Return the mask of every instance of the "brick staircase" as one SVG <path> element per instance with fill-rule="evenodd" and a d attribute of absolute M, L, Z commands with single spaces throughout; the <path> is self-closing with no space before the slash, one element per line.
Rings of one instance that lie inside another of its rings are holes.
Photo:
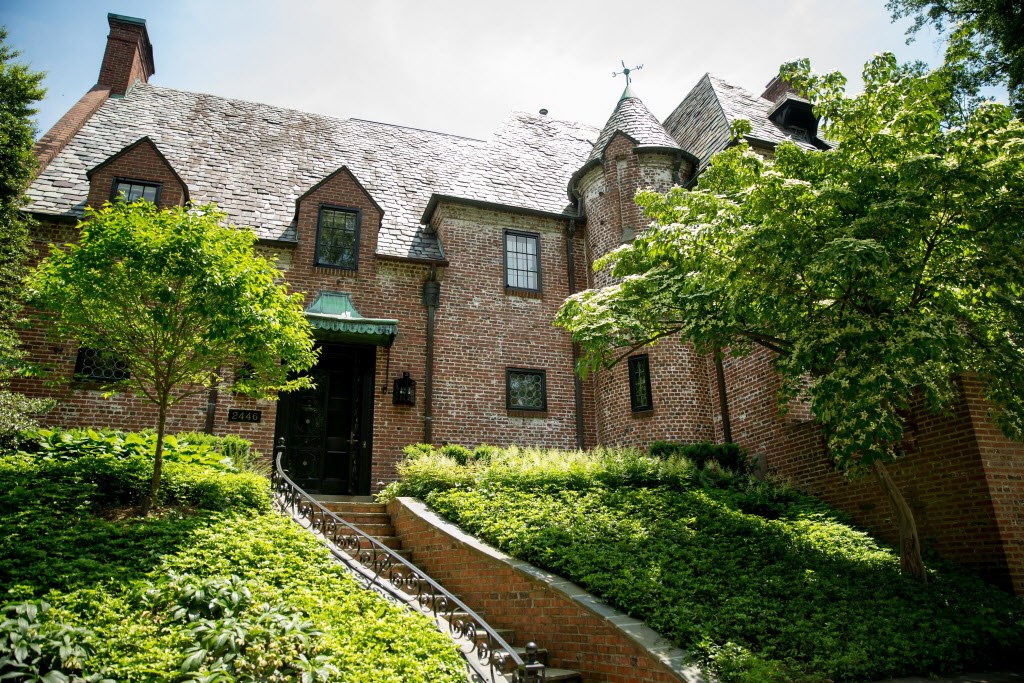
<path fill-rule="evenodd" d="M 322 500 L 322 505 L 349 523 L 378 540 L 397 554 L 415 565 L 415 560 L 411 551 L 402 549 L 401 540 L 396 536 L 385 505 L 361 500 Z M 575 670 L 552 668 L 545 668 L 545 680 L 557 683 L 582 683 L 582 676 Z M 516 635 L 514 630 L 495 628 L 496 632 L 517 651 L 520 657 L 526 660 L 526 651 L 524 646 L 516 646 Z M 537 652 L 537 660 L 548 666 L 548 649 L 541 647 Z M 414 593 L 417 587 L 413 584 L 403 587 L 407 592 Z M 482 612 L 478 611 L 479 616 L 487 618 Z M 495 620 L 500 623 L 500 618 Z"/>

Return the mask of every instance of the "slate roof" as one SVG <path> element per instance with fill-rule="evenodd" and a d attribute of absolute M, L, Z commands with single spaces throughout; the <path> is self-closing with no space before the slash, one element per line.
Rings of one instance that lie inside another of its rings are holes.
<path fill-rule="evenodd" d="M 701 170 L 712 154 L 728 145 L 730 122 L 741 116 L 752 120 L 752 136 L 771 143 L 791 139 L 766 116 L 773 103 L 706 74 L 662 125 L 628 87 L 603 129 L 546 116 L 514 112 L 487 141 L 356 119 L 343 119 L 139 83 L 123 98 L 109 98 L 29 187 L 31 212 L 76 218 L 82 215 L 89 187 L 85 172 L 144 136 L 150 138 L 185 182 L 194 203 L 217 202 L 235 224 L 252 226 L 261 239 L 295 241 L 295 199 L 345 165 L 384 211 L 376 252 L 391 257 L 436 260 L 445 258 L 437 238 L 423 222 L 430 197 L 462 199 L 551 214 L 571 213 L 565 183 L 587 164 L 596 162 L 617 130 L 629 135 L 641 147 L 681 149 L 699 158 Z"/>
<path fill-rule="evenodd" d="M 295 199 L 342 165 L 347 166 L 385 211 L 377 252 L 384 255 L 428 259 L 443 258 L 436 236 L 426 232 L 419 219 L 432 193 L 457 194 L 460 182 L 470 197 L 486 196 L 503 203 L 516 203 L 548 212 L 564 209 L 564 180 L 591 148 L 583 139 L 593 129 L 542 117 L 516 114 L 491 142 L 355 119 L 342 119 L 138 83 L 125 98 L 108 100 L 30 186 L 31 212 L 80 218 L 89 191 L 86 171 L 145 135 L 150 137 L 187 184 L 194 203 L 216 201 L 236 224 L 251 225 L 262 239 L 295 240 Z M 488 174 L 486 158 L 495 170 Z"/>
<path fill-rule="evenodd" d="M 474 157 L 452 186 L 454 196 L 486 202 L 553 213 L 574 213 L 565 193 L 565 182 L 585 161 L 599 131 L 596 127 L 546 116 L 515 112 L 506 119 L 482 152 Z"/>
<path fill-rule="evenodd" d="M 609 119 L 600 134 L 587 161 L 593 161 L 601 158 L 608 144 L 617 132 L 622 132 L 634 140 L 639 148 L 647 147 L 658 148 L 680 149 L 680 145 L 667 133 L 665 128 L 647 108 L 631 88 L 627 86 Z"/>
<path fill-rule="evenodd" d="M 664 122 L 664 127 L 684 150 L 694 155 L 699 161 L 698 170 L 704 170 L 713 154 L 725 148 L 731 140 L 731 125 L 736 119 L 744 118 L 750 120 L 752 130 L 748 137 L 774 145 L 786 141 L 791 141 L 809 149 L 817 149 L 814 145 L 791 136 L 782 128 L 767 118 L 768 113 L 774 106 L 773 102 L 709 74 L 705 74 Z"/>

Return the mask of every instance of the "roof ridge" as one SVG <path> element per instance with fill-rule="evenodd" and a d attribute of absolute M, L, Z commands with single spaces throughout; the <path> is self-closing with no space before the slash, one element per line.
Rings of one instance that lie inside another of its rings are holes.
<path fill-rule="evenodd" d="M 326 119 L 340 123 L 361 122 L 406 129 L 481 142 L 487 142 L 477 138 L 413 127 L 352 117 L 343 118 L 335 115 L 308 111 L 291 107 L 285 107 L 273 104 L 223 96 L 215 94 L 177 88 L 149 83 L 143 83 L 141 81 L 136 83 L 126 96 L 120 99 L 128 99 L 135 89 L 150 89 L 158 91 L 168 91 L 188 95 L 212 98 L 229 103 L 247 105 L 282 112 L 286 112 Z"/>
<path fill-rule="evenodd" d="M 422 128 L 407 126 L 400 124 L 390 123 L 355 117 L 350 117 L 345 121 L 352 121 L 392 127 L 435 134 L 480 142 L 486 142 L 486 140 L 478 138 Z"/>

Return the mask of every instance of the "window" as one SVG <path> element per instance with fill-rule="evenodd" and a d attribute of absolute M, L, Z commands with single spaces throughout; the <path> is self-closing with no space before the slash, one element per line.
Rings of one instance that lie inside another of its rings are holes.
<path fill-rule="evenodd" d="M 629 383 L 631 408 L 634 413 L 653 410 L 648 354 L 629 357 L 628 361 Z"/>
<path fill-rule="evenodd" d="M 506 231 L 505 239 L 506 289 L 539 292 L 541 288 L 539 249 L 539 235 L 535 234 Z"/>
<path fill-rule="evenodd" d="M 88 347 L 80 347 L 76 360 L 74 377 L 76 381 L 108 383 L 118 382 L 128 379 L 129 373 L 123 361 L 113 354 L 109 352 Z"/>
<path fill-rule="evenodd" d="M 356 271 L 358 256 L 359 234 L 361 215 L 359 210 L 339 207 L 321 206 L 319 216 L 315 260 L 315 265 Z"/>
<path fill-rule="evenodd" d="M 115 179 L 112 192 L 111 199 L 114 200 L 120 198 L 127 202 L 132 202 L 143 200 L 155 204 L 158 202 L 160 188 L 160 184 L 135 180 L 121 179 Z"/>
<path fill-rule="evenodd" d="M 511 411 L 546 411 L 546 379 L 544 370 L 521 369 L 509 368 L 506 372 L 506 408 Z"/>

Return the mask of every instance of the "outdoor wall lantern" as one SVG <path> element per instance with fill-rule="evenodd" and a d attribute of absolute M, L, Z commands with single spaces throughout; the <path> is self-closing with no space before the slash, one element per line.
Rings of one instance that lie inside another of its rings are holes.
<path fill-rule="evenodd" d="M 403 377 L 394 379 L 392 396 L 394 405 L 414 406 L 416 398 L 416 381 L 410 378 L 410 372 L 403 372 Z"/>

